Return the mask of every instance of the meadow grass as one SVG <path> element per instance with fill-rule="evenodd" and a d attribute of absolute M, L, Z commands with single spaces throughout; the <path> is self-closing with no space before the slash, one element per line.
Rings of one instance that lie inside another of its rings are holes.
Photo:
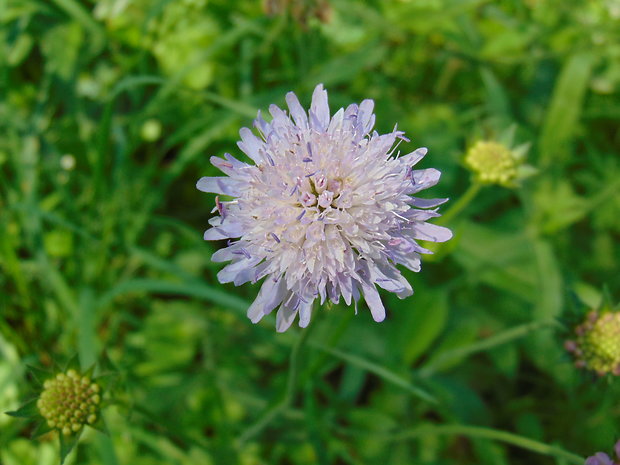
<path fill-rule="evenodd" d="M 437 465 L 578 464 L 598 450 L 608 451 L 620 435 L 619 382 L 578 370 L 562 345 L 588 310 L 620 297 L 620 132 L 620 19 L 616 2 L 437 0 L 420 1 L 278 0 L 261 2 L 214 0 L 145 1 L 8 0 L 0 5 L 0 411 L 14 410 L 37 393 L 27 365 L 50 368 L 77 356 L 83 369 L 107 359 L 118 375 L 114 390 L 106 393 L 106 435 L 87 428 L 67 464 L 334 464 Z M 194 189 L 198 177 L 217 174 L 208 157 L 229 152 L 238 155 L 238 131 L 272 103 L 282 106 L 286 92 L 294 90 L 306 106 L 316 83 L 327 87 L 332 110 L 369 97 L 375 100 L 378 132 L 389 132 L 396 123 L 413 142 L 401 145 L 403 153 L 425 145 L 430 151 L 421 165 L 442 170 L 442 181 L 427 195 L 452 199 L 440 208 L 455 237 L 424 260 L 422 273 L 404 272 L 416 293 L 404 300 L 382 293 L 389 316 L 377 325 L 363 305 L 357 315 L 344 305 L 327 305 L 315 311 L 311 328 L 276 334 L 270 317 L 253 326 L 244 315 L 259 287 L 218 284 L 211 254 L 224 244 L 202 241 L 215 199 Z M 529 177 L 513 187 L 477 184 L 462 160 L 477 140 L 508 140 L 515 147 L 528 143 Z M 32 423 L 2 415 L 0 419 L 0 464 L 58 464 L 58 445 L 53 433 L 31 441 Z"/>

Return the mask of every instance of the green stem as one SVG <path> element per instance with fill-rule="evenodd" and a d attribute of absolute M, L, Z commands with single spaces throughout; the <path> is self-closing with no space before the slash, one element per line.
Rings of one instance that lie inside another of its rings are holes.
<path fill-rule="evenodd" d="M 460 198 L 454 203 L 451 206 L 447 211 L 437 222 L 437 224 L 447 224 L 463 210 L 468 206 L 478 193 L 482 186 L 479 182 L 473 181 L 468 188 Z"/>
<path fill-rule="evenodd" d="M 311 326 L 301 331 L 301 333 L 292 349 L 289 365 L 289 372 L 286 386 L 282 398 L 267 409 L 255 423 L 249 427 L 241 434 L 237 440 L 237 447 L 242 445 L 257 435 L 288 408 L 294 398 L 297 386 L 297 382 L 299 371 L 299 366 L 298 362 L 300 350 L 305 346 L 310 330 Z"/>
<path fill-rule="evenodd" d="M 557 446 L 550 445 L 525 437 L 504 431 L 483 427 L 464 425 L 441 425 L 439 426 L 425 426 L 408 431 L 402 433 L 391 437 L 392 440 L 397 441 L 409 439 L 422 436 L 433 435 L 461 435 L 474 438 L 488 439 L 503 442 L 524 449 L 544 455 L 553 456 L 564 459 L 569 463 L 577 465 L 583 465 L 585 458 L 567 451 Z"/>

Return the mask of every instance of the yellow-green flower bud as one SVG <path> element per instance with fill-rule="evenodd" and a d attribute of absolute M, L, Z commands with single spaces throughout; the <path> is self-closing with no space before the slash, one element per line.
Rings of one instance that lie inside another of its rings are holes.
<path fill-rule="evenodd" d="M 464 161 L 465 165 L 471 170 L 478 181 L 484 184 L 496 184 L 508 187 L 514 186 L 517 178 L 519 161 L 517 156 L 507 147 L 500 143 L 492 141 L 479 141 L 467 151 Z"/>
<path fill-rule="evenodd" d="M 620 376 L 620 312 L 602 311 L 592 311 L 587 316 L 586 320 L 575 328 L 575 339 L 565 342 L 565 348 L 574 355 L 576 367 L 591 369 L 601 376 L 608 374 Z"/>
<path fill-rule="evenodd" d="M 79 432 L 87 424 L 93 424 L 97 420 L 98 406 L 101 401 L 100 386 L 92 382 L 89 377 L 81 376 L 76 370 L 68 370 L 66 374 L 60 373 L 54 378 L 45 381 L 43 390 L 36 404 L 40 413 L 45 419 L 50 428 L 55 428 L 64 435 L 70 435 Z"/>

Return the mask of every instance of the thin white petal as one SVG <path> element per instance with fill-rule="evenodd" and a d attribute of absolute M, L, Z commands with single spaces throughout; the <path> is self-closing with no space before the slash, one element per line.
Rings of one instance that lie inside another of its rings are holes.
<path fill-rule="evenodd" d="M 270 276 L 264 282 L 256 298 L 247 311 L 248 318 L 254 323 L 256 323 L 262 319 L 262 317 L 268 314 L 277 306 L 281 303 L 286 291 L 286 287 L 284 285 L 284 280 L 280 279 L 276 281 Z"/>
<path fill-rule="evenodd" d="M 399 158 L 402 163 L 409 167 L 413 166 L 421 160 L 427 153 L 428 149 L 424 147 L 421 147 L 410 153 Z"/>
<path fill-rule="evenodd" d="M 309 301 L 301 303 L 299 309 L 298 308 L 300 318 L 299 321 L 299 326 L 303 328 L 307 327 L 309 323 L 311 318 L 313 302 L 314 300 Z"/>
<path fill-rule="evenodd" d="M 424 240 L 435 242 L 444 242 L 452 238 L 452 233 L 450 229 L 440 226 L 429 223 L 423 223 L 414 226 L 414 238 Z"/>
<path fill-rule="evenodd" d="M 290 111 L 291 116 L 297 125 L 302 128 L 308 128 L 308 119 L 305 111 L 301 105 L 297 97 L 293 92 L 286 93 L 286 101 Z"/>
<path fill-rule="evenodd" d="M 292 308 L 286 305 L 282 304 L 278 310 L 276 316 L 276 332 L 284 332 L 290 327 L 294 320 L 297 314 L 297 309 Z"/>
<path fill-rule="evenodd" d="M 262 259 L 259 257 L 253 257 L 250 259 L 243 259 L 236 262 L 231 263 L 218 272 L 217 277 L 220 283 L 225 283 L 234 282 L 238 274 L 243 272 L 246 269 L 254 267 Z"/>
<path fill-rule="evenodd" d="M 330 120 L 330 114 L 327 91 L 325 91 L 322 84 L 318 84 L 315 89 L 312 96 L 311 111 L 315 116 L 320 126 L 314 129 L 317 129 L 323 131 L 329 126 Z"/>
<path fill-rule="evenodd" d="M 412 205 L 419 208 L 431 208 L 436 207 L 448 201 L 448 198 L 424 199 L 412 197 L 406 202 Z"/>
<path fill-rule="evenodd" d="M 260 164 L 264 161 L 261 152 L 264 148 L 265 145 L 264 142 L 254 135 L 250 129 L 243 127 L 239 132 L 240 136 L 242 140 L 237 144 L 241 150 L 253 160 L 256 164 Z"/>
<path fill-rule="evenodd" d="M 441 176 L 441 172 L 433 168 L 429 168 L 422 170 L 414 170 L 412 173 L 413 181 L 413 185 L 411 189 L 406 193 L 415 193 L 433 186 L 437 184 Z"/>
<path fill-rule="evenodd" d="M 230 238 L 234 238 L 241 237 L 244 232 L 242 226 L 237 223 L 229 222 L 222 225 L 215 226 L 205 231 L 204 236 L 204 240 L 218 240 Z"/>
<path fill-rule="evenodd" d="M 197 189 L 204 192 L 228 195 L 236 197 L 240 194 L 245 184 L 244 182 L 227 177 L 201 177 L 196 184 Z"/>
<path fill-rule="evenodd" d="M 358 118 L 358 122 L 359 128 L 363 134 L 367 134 L 372 128 L 374 124 L 374 114 L 373 116 L 374 101 L 370 99 L 367 99 L 362 101 L 359 107 Z"/>
<path fill-rule="evenodd" d="M 362 281 L 362 289 L 364 296 L 364 298 L 371 312 L 374 321 L 379 322 L 383 321 L 385 318 L 385 309 L 382 302 L 378 292 L 373 284 L 368 284 Z"/>

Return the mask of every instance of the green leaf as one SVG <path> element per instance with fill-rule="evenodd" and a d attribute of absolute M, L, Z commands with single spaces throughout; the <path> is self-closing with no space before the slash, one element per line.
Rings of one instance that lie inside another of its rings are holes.
<path fill-rule="evenodd" d="M 13 411 L 5 412 L 7 415 L 18 418 L 31 418 L 39 415 L 38 409 L 36 403 L 38 396 L 37 398 L 31 399 L 17 410 Z"/>
<path fill-rule="evenodd" d="M 62 368 L 61 371 L 65 374 L 69 369 L 73 369 L 79 373 L 81 373 L 81 370 L 79 357 L 77 353 L 74 353 L 71 357 L 65 364 Z"/>
<path fill-rule="evenodd" d="M 510 108 L 508 95 L 493 71 L 487 67 L 483 67 L 480 72 L 487 95 L 487 103 L 490 113 L 499 117 L 508 119 L 510 115 Z"/>
<path fill-rule="evenodd" d="M 76 433 L 66 436 L 59 431 L 60 447 L 60 461 L 61 465 L 63 464 L 65 460 L 68 455 L 73 449 L 76 446 L 83 431 L 83 427 L 81 430 Z"/>
<path fill-rule="evenodd" d="M 250 304 L 249 302 L 224 290 L 209 286 L 200 282 L 175 282 L 162 280 L 137 278 L 121 282 L 115 286 L 100 298 L 98 306 L 100 308 L 110 305 L 116 297 L 133 293 L 146 293 L 176 295 L 180 295 L 198 298 L 202 299 L 245 313 Z"/>
<path fill-rule="evenodd" d="M 406 321 L 398 327 L 402 332 L 406 334 L 407 340 L 399 344 L 403 351 L 403 359 L 406 364 L 412 364 L 425 352 L 436 339 L 444 328 L 447 320 L 448 310 L 447 295 L 444 293 L 433 293 L 425 290 L 417 293 L 416 302 L 411 304 L 411 308 L 403 309 L 408 314 L 404 317 Z M 415 328 L 415 334 L 411 335 L 411 328 Z"/>
<path fill-rule="evenodd" d="M 36 439 L 54 430 L 48 426 L 46 421 L 40 421 L 36 426 L 31 435 L 31 439 Z"/>
<path fill-rule="evenodd" d="M 98 431 L 104 435 L 109 437 L 110 435 L 109 430 L 106 423 L 102 412 L 100 411 L 95 422 L 95 423 L 87 425 L 94 429 Z"/>
<path fill-rule="evenodd" d="M 334 348 L 327 347 L 315 342 L 308 342 L 310 346 L 322 351 L 326 352 L 351 364 L 374 374 L 388 382 L 402 388 L 417 397 L 425 401 L 432 403 L 437 403 L 437 399 L 432 395 L 424 390 L 414 385 L 406 379 L 386 368 L 359 356 L 347 353 Z"/>
<path fill-rule="evenodd" d="M 39 385 L 41 388 L 47 379 L 51 378 L 54 374 L 52 371 L 44 369 L 34 365 L 26 365 L 29 374 L 30 374 Z"/>
<path fill-rule="evenodd" d="M 506 290 L 523 299 L 535 300 L 535 292 L 538 286 L 530 240 L 523 232 L 504 232 L 495 227 L 479 225 L 472 222 L 463 222 L 456 232 L 460 241 L 459 248 L 453 253 L 456 259 L 467 272 L 470 279 L 483 282 L 500 289 Z"/>
<path fill-rule="evenodd" d="M 544 165 L 549 165 L 558 159 L 567 157 L 570 152 L 566 150 L 576 133 L 576 129 L 582 110 L 583 103 L 594 61 L 594 54 L 589 52 L 575 54 L 565 63 L 556 82 L 549 107 L 542 129 L 539 146 L 541 160 Z"/>

